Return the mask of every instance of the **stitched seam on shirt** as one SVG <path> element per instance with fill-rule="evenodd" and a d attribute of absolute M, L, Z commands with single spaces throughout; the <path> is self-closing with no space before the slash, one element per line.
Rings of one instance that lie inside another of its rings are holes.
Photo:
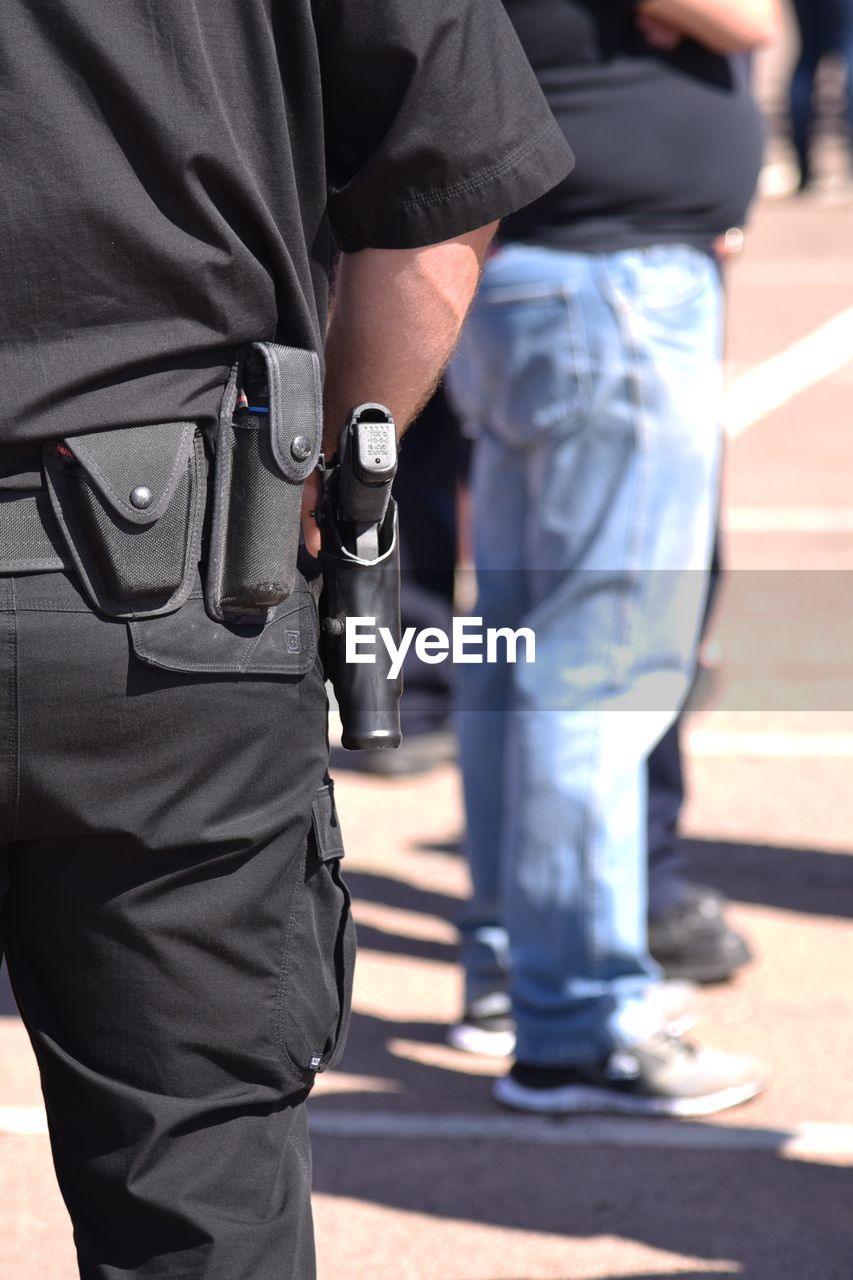
<path fill-rule="evenodd" d="M 469 179 L 465 179 L 446 187 L 392 201 L 390 208 L 405 211 L 419 206 L 440 203 L 452 196 L 469 193 L 491 182 L 494 178 L 502 176 L 514 167 L 519 161 L 523 160 L 535 149 L 546 132 L 550 132 L 553 127 L 550 121 L 546 124 L 530 138 L 516 148 L 503 159 Z"/>

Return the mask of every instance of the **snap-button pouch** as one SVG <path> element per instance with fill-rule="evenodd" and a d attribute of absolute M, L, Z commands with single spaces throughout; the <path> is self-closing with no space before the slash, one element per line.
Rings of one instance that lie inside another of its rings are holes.
<path fill-rule="evenodd" d="M 108 616 L 127 619 L 157 616 L 178 609 L 190 595 L 200 554 L 205 498 L 205 463 L 201 438 L 194 423 L 176 422 L 115 429 L 64 439 L 59 447 L 45 447 L 44 458 L 47 486 L 53 511 L 81 582 L 95 608 Z"/>
<path fill-rule="evenodd" d="M 151 505 L 152 499 L 152 494 L 150 489 L 145 486 L 138 486 L 132 490 L 130 497 L 130 501 L 134 508 L 141 510 L 147 509 Z"/>

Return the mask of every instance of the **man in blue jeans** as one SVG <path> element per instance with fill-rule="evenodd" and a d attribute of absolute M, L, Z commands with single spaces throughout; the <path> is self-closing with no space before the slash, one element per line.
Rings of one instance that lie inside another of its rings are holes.
<path fill-rule="evenodd" d="M 500 248 L 489 260 L 450 379 L 458 409 L 479 431 L 473 482 L 474 538 L 479 596 L 476 612 L 488 626 L 530 626 L 537 636 L 534 665 L 462 665 L 458 672 L 459 725 L 473 896 L 463 933 L 467 1024 L 498 1027 L 511 1013 L 517 1062 L 495 1088 L 499 1102 L 530 1111 L 610 1110 L 699 1115 L 744 1101 L 761 1088 L 760 1069 L 749 1059 L 692 1047 L 671 1031 L 676 1009 L 647 950 L 645 759 L 675 717 L 691 678 L 710 564 L 718 488 L 722 294 L 713 241 L 744 218 L 761 162 L 760 124 L 746 85 L 724 52 L 764 38 L 772 27 L 769 5 L 669 0 L 596 7 L 560 0 L 512 0 L 506 5 L 556 116 L 573 141 L 576 175 L 504 225 Z M 511 1009 L 502 994 L 508 973 Z"/>

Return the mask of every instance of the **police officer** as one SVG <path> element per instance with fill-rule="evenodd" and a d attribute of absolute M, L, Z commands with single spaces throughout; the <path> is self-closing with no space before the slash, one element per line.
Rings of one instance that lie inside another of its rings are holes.
<path fill-rule="evenodd" d="M 270 440 L 281 481 L 299 490 L 320 445 L 312 377 L 325 346 L 324 445 L 330 453 L 348 410 L 363 400 L 385 401 L 403 426 L 427 397 L 457 337 L 494 221 L 556 184 L 571 166 L 568 149 L 547 110 L 497 0 L 191 0 L 156 6 L 145 0 L 8 0 L 1 35 L 3 236 L 0 242 L 0 487 L 0 940 L 41 1069 L 57 1175 L 72 1218 L 83 1279 L 308 1280 L 314 1273 L 305 1100 L 315 1072 L 335 1060 L 346 1028 L 353 947 L 336 814 L 327 775 L 326 700 L 317 650 L 316 565 L 305 551 L 287 599 L 260 624 L 223 623 L 209 574 L 211 538 L 226 528 L 225 563 L 243 526 L 237 489 L 226 522 L 213 511 L 239 443 L 231 425 L 254 411 L 241 440 Z M 253 406 L 239 381 L 247 349 L 266 342 L 267 393 Z M 316 482 L 309 477 L 305 504 L 308 551 L 316 550 Z M 327 335 L 328 268 L 333 242 L 342 253 Z"/>

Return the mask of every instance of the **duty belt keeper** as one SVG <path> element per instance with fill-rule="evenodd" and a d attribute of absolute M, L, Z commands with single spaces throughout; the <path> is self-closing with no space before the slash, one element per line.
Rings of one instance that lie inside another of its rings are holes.
<path fill-rule="evenodd" d="M 322 431 L 322 388 L 319 358 L 313 351 L 257 342 L 241 353 L 233 368 L 223 400 L 215 443 L 213 505 L 206 587 L 207 611 L 218 621 L 262 625 L 270 619 L 272 610 L 288 598 L 294 588 L 301 526 L 302 485 L 318 463 Z M 235 420 L 236 398 L 249 362 L 262 362 L 268 394 L 268 413 L 243 413 Z"/>
<path fill-rule="evenodd" d="M 152 617 L 178 610 L 190 594 L 200 556 L 206 491 L 206 465 L 201 437 L 194 423 L 178 422 L 101 431 L 48 443 L 44 450 L 44 468 L 52 508 L 78 578 L 95 608 L 106 615 L 123 619 Z"/>

